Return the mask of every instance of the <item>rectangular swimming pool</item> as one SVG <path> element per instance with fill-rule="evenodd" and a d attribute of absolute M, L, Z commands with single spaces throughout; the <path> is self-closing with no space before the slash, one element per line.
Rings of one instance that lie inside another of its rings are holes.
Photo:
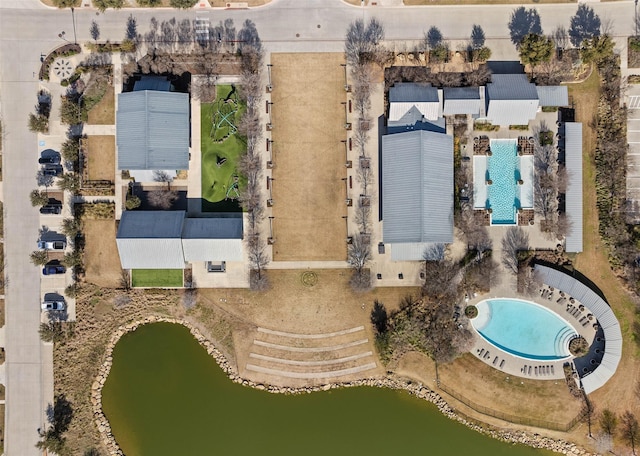
<path fill-rule="evenodd" d="M 517 139 L 492 139 L 490 145 L 491 154 L 487 159 L 488 182 L 492 182 L 488 186 L 487 193 L 489 206 L 492 210 L 491 217 L 491 223 L 495 225 L 514 225 L 517 221 L 517 210 L 521 207 L 519 199 L 519 191 L 517 182 L 520 178 L 519 163 L 517 151 Z"/>

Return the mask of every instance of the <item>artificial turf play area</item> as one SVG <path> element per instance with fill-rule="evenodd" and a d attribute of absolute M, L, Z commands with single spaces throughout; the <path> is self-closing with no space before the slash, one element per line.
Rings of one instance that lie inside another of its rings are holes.
<path fill-rule="evenodd" d="M 132 287 L 144 287 L 161 288 L 165 287 L 170 288 L 183 287 L 183 269 L 135 269 L 131 271 Z"/>
<path fill-rule="evenodd" d="M 238 201 L 240 190 L 244 184 L 244 178 L 239 174 L 238 167 L 239 159 L 246 149 L 246 145 L 237 128 L 244 110 L 244 106 L 238 96 L 237 87 L 230 85 L 218 85 L 217 90 L 217 96 L 214 102 L 201 104 L 201 137 L 202 167 L 201 172 L 202 194 L 202 212 L 240 212 L 241 208 Z"/>

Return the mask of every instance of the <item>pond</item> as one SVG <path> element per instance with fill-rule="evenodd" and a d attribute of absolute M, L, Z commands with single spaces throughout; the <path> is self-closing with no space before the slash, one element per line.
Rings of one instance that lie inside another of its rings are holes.
<path fill-rule="evenodd" d="M 233 383 L 183 326 L 169 323 L 147 324 L 122 337 L 114 349 L 112 369 L 103 389 L 103 407 L 117 441 L 127 456 L 263 454 L 268 455 L 376 455 L 397 454 L 523 456 L 552 455 L 550 452 L 500 442 L 475 432 L 443 416 L 434 405 L 416 398 L 405 392 L 371 387 L 360 387 L 288 396 L 264 392 Z"/>

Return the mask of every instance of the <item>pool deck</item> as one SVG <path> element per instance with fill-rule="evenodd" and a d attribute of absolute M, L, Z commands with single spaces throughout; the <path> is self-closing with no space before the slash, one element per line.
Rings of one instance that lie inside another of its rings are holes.
<path fill-rule="evenodd" d="M 572 356 L 558 360 L 534 360 L 522 358 L 500 349 L 486 341 L 471 325 L 476 337 L 470 353 L 488 365 L 505 373 L 512 376 L 545 380 L 564 380 L 563 365 L 567 362 L 571 362 Z M 595 331 L 590 323 L 584 326 L 580 323 L 580 319 L 589 313 L 586 309 L 575 317 L 567 311 L 567 304 L 571 304 L 577 309 L 581 303 L 569 303 L 569 296 L 561 297 L 557 289 L 550 293 L 548 286 L 543 285 L 540 290 L 545 291 L 544 298 L 540 292 L 533 296 L 518 295 L 515 291 L 515 286 L 508 281 L 504 281 L 489 293 L 472 297 L 466 304 L 474 305 L 486 299 L 499 298 L 515 298 L 534 302 L 552 311 L 569 324 L 574 330 L 591 344 L 595 336 Z"/>

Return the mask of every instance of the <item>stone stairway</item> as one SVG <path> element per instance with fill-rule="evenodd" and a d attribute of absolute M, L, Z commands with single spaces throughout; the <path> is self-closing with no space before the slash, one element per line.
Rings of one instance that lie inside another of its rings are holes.
<path fill-rule="evenodd" d="M 348 376 L 376 369 L 377 365 L 370 341 L 363 326 L 359 326 L 335 332 L 318 334 L 302 334 L 277 331 L 258 327 L 255 333 L 246 365 L 247 374 L 260 377 L 261 381 L 272 382 L 275 377 L 306 380 L 312 383 L 325 383 L 344 380 Z"/>

